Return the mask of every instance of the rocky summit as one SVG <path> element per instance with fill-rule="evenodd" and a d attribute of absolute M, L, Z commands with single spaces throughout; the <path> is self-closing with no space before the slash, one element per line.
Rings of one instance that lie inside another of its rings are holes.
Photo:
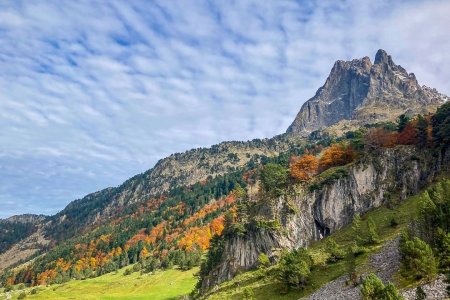
<path fill-rule="evenodd" d="M 287 132 L 305 135 L 317 130 L 333 125 L 343 120 L 351 120 L 361 123 L 370 123 L 391 120 L 401 114 L 406 113 L 411 115 L 428 112 L 449 99 L 435 90 L 425 86 L 420 86 L 414 74 L 406 71 L 403 67 L 395 64 L 391 56 L 381 49 L 376 54 L 374 64 L 369 57 L 347 61 L 338 60 L 334 65 L 324 85 L 316 92 L 315 96 L 304 103 L 292 124 L 288 127 Z"/>

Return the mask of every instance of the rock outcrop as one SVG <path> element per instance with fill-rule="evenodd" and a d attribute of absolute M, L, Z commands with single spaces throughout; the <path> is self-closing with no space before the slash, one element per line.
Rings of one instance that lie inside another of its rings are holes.
<path fill-rule="evenodd" d="M 402 199 L 417 192 L 433 180 L 443 166 L 447 166 L 450 161 L 450 150 L 446 154 L 434 153 L 425 153 L 413 147 L 407 146 L 399 146 L 392 149 L 383 149 L 364 158 L 358 162 L 345 168 L 347 172 L 333 182 L 324 183 L 322 187 L 312 191 L 306 186 L 297 186 L 291 191 L 276 199 L 259 199 L 264 203 L 249 219 L 256 219 L 277 220 L 281 225 L 282 230 L 272 230 L 255 226 L 247 226 L 247 235 L 230 237 L 225 240 L 223 253 L 219 264 L 203 280 L 202 291 L 206 291 L 215 285 L 232 278 L 238 271 L 247 270 L 255 267 L 260 253 L 266 253 L 270 257 L 274 257 L 279 247 L 290 249 L 307 246 L 311 241 L 318 240 L 350 223 L 356 213 L 363 213 L 371 209 L 381 206 L 389 198 L 389 194 L 396 193 Z"/>
<path fill-rule="evenodd" d="M 414 74 L 408 72 L 399 65 L 395 64 L 390 56 L 383 50 L 379 50 L 376 54 L 374 63 L 367 57 L 350 61 L 337 61 L 333 67 L 324 85 L 317 91 L 315 96 L 304 103 L 292 124 L 288 128 L 286 132 L 306 135 L 312 132 L 335 124 L 342 120 L 354 120 L 363 123 L 369 123 L 390 120 L 403 113 L 413 114 L 422 113 L 428 113 L 450 98 L 439 93 L 434 89 L 419 85 Z"/>

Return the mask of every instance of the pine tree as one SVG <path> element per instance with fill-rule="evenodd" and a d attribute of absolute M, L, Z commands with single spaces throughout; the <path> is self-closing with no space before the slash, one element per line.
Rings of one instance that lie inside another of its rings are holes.
<path fill-rule="evenodd" d="M 417 142 L 419 147 L 424 147 L 427 145 L 428 141 L 428 121 L 421 115 L 419 115 L 416 127 L 417 131 Z"/>
<path fill-rule="evenodd" d="M 377 232 L 377 228 L 375 223 L 371 217 L 369 217 L 367 222 L 368 230 L 368 244 L 373 245 L 378 243 L 379 241 L 379 237 Z"/>
<path fill-rule="evenodd" d="M 399 116 L 398 121 L 398 131 L 399 133 L 403 131 L 408 123 L 410 119 L 408 115 L 403 114 Z"/>

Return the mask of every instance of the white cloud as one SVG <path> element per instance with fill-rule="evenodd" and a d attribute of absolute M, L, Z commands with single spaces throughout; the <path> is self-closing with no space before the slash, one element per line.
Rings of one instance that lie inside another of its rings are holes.
<path fill-rule="evenodd" d="M 0 127 L 0 217 L 23 212 L 54 213 L 76 198 L 105 187 L 119 184 L 126 179 L 153 166 L 158 159 L 175 152 L 228 140 L 243 140 L 273 136 L 285 131 L 304 101 L 311 97 L 324 81 L 335 60 L 373 56 L 378 48 L 384 48 L 410 72 L 414 72 L 420 82 L 449 94 L 450 69 L 443 63 L 450 52 L 450 40 L 448 36 L 450 5 L 447 1 L 366 1 L 208 1 L 161 1 L 157 3 L 120 1 L 73 1 L 67 2 L 53 1 L 1 2 L 0 10 Z"/>

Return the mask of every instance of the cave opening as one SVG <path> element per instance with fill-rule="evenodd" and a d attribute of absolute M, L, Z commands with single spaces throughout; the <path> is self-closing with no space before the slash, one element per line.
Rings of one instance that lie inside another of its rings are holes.
<path fill-rule="evenodd" d="M 330 235 L 330 228 L 326 227 L 316 220 L 315 221 L 316 229 L 317 233 L 317 237 L 318 235 L 319 239 L 321 239 L 329 235 Z"/>

